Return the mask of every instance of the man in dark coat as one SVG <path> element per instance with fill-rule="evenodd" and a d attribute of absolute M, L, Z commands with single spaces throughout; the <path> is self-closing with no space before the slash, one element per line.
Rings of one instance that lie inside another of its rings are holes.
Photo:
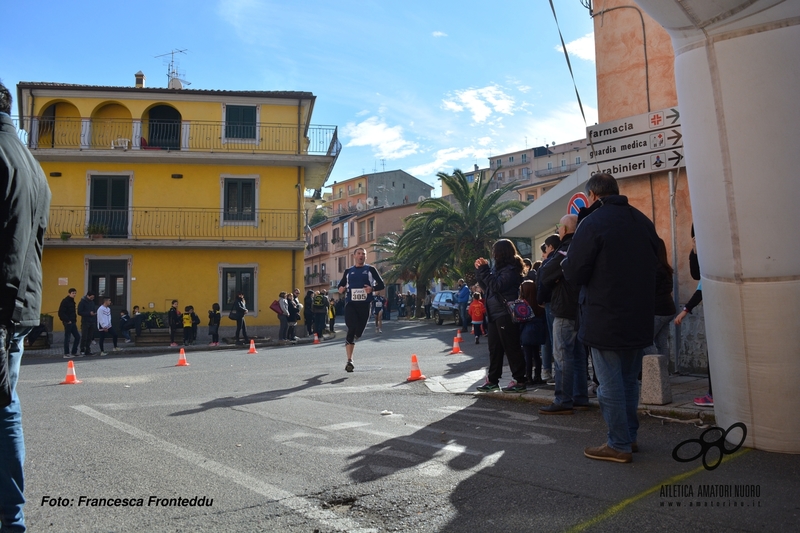
<path fill-rule="evenodd" d="M 77 309 L 77 313 L 81 318 L 81 355 L 92 355 L 91 349 L 91 345 L 97 325 L 96 313 L 97 307 L 94 301 L 96 294 L 92 291 L 88 291 L 86 295 L 80 299 Z"/>
<path fill-rule="evenodd" d="M 653 224 L 645 215 L 628 204 L 627 197 L 620 195 L 616 181 L 611 175 L 602 173 L 593 175 L 586 184 L 586 193 L 592 204 L 575 233 L 568 255 L 561 265 L 565 278 L 581 287 L 580 293 L 579 340 L 592 349 L 592 357 L 600 384 L 598 398 L 603 416 L 608 426 L 607 443 L 601 446 L 585 448 L 585 456 L 594 459 L 626 463 L 632 460 L 631 452 L 637 450 L 639 384 L 638 377 L 641 370 L 643 349 L 652 344 L 658 238 Z"/>
<path fill-rule="evenodd" d="M 58 316 L 64 327 L 64 357 L 67 358 L 77 355 L 77 353 L 81 338 L 76 325 L 77 319 L 75 297 L 78 291 L 74 288 L 70 288 L 67 295 L 62 301 L 59 307 Z M 74 338 L 72 351 L 69 350 L 71 336 Z"/>
<path fill-rule="evenodd" d="M 25 337 L 33 327 L 39 325 L 41 308 L 43 239 L 47 224 L 51 195 L 46 178 L 39 164 L 20 141 L 10 116 L 12 100 L 9 91 L 0 82 L 0 190 L 4 194 L 0 208 L 0 343 L 0 524 L 3 531 L 25 531 L 23 511 L 24 500 L 24 479 L 23 466 L 25 454 L 20 403 L 16 390 Z"/>
<path fill-rule="evenodd" d="M 561 218 L 558 230 L 560 239 L 560 243 L 553 257 L 539 268 L 538 282 L 551 293 L 551 311 L 554 318 L 552 332 L 553 337 L 552 346 L 555 365 L 555 397 L 552 404 L 539 408 L 540 414 L 573 414 L 573 408 L 588 409 L 587 361 L 584 347 L 577 338 L 578 328 L 578 286 L 564 278 L 561 267 L 562 262 L 569 254 L 570 245 L 577 226 L 577 216 L 570 214 Z"/>

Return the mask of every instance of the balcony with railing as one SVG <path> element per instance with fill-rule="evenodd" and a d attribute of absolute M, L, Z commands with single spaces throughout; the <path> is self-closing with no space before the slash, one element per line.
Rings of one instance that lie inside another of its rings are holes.
<path fill-rule="evenodd" d="M 314 272 L 316 273 L 309 274 L 305 276 L 305 285 L 308 286 L 327 285 L 330 281 L 329 275 L 326 273 L 318 273 Z"/>
<path fill-rule="evenodd" d="M 101 209 L 82 207 L 52 206 L 45 238 L 52 239 L 49 244 L 58 244 L 60 239 L 67 245 L 74 245 L 89 240 L 107 239 L 111 241 L 125 240 L 125 246 L 141 241 L 145 244 L 158 245 L 158 241 L 164 241 L 165 246 L 172 241 L 209 241 L 213 242 L 232 241 L 296 241 L 298 234 L 298 215 L 296 211 L 286 210 L 250 210 L 228 211 L 218 209 L 172 209 L 139 207 L 124 209 Z"/>
<path fill-rule="evenodd" d="M 535 177 L 544 177 L 562 173 L 572 173 L 585 163 L 564 165 L 562 166 L 555 166 L 551 168 L 545 169 L 535 170 Z"/>
<path fill-rule="evenodd" d="M 305 257 L 310 257 L 319 255 L 325 253 L 329 252 L 329 242 L 316 242 L 308 244 L 305 253 Z"/>
<path fill-rule="evenodd" d="M 206 121 L 149 121 L 114 119 L 64 118 L 49 119 L 27 118 L 22 123 L 15 117 L 21 140 L 34 150 L 117 150 L 123 152 L 150 152 L 156 150 L 198 152 L 267 153 L 272 154 L 337 156 L 341 148 L 336 126 L 312 125 L 305 132 L 296 125 L 262 123 L 246 124 Z"/>

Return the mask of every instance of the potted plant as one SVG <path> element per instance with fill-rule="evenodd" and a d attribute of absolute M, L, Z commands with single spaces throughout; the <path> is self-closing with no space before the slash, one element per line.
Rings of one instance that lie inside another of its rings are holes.
<path fill-rule="evenodd" d="M 106 225 L 98 223 L 92 223 L 87 226 L 87 233 L 91 238 L 96 239 L 101 238 L 106 235 L 108 230 Z"/>
<path fill-rule="evenodd" d="M 336 244 L 341 241 L 340 240 L 340 239 L 336 237 L 333 237 L 330 242 L 335 245 Z"/>
<path fill-rule="evenodd" d="M 70 239 L 72 235 L 70 232 L 66 231 L 62 231 L 60 235 L 61 240 L 66 241 Z"/>

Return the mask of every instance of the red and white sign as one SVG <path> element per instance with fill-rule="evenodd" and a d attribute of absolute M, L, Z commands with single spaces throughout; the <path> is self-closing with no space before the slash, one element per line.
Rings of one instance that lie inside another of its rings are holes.
<path fill-rule="evenodd" d="M 567 214 L 571 214 L 578 215 L 581 208 L 585 207 L 589 207 L 589 203 L 588 199 L 583 192 L 576 193 L 570 198 L 567 209 Z"/>

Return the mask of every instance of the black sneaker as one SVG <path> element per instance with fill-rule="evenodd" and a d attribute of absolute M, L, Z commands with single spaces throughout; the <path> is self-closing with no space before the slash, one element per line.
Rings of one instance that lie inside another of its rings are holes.
<path fill-rule="evenodd" d="M 550 404 L 551 405 L 540 407 L 538 410 L 540 414 L 559 415 L 570 415 L 574 414 L 573 408 L 554 403 Z"/>
<path fill-rule="evenodd" d="M 349 359 L 345 367 L 346 372 L 353 372 L 354 370 L 354 366 L 352 362 Z"/>
<path fill-rule="evenodd" d="M 527 388 L 525 384 L 514 381 L 511 381 L 508 386 L 502 389 L 503 392 L 510 393 L 522 393 L 527 391 Z"/>
<path fill-rule="evenodd" d="M 479 392 L 491 392 L 500 390 L 500 388 L 498 384 L 489 382 L 487 381 L 484 385 L 480 386 L 479 386 L 475 389 Z"/>
<path fill-rule="evenodd" d="M 475 344 L 479 344 L 480 343 L 479 339 L 480 338 L 476 336 L 475 339 Z"/>

